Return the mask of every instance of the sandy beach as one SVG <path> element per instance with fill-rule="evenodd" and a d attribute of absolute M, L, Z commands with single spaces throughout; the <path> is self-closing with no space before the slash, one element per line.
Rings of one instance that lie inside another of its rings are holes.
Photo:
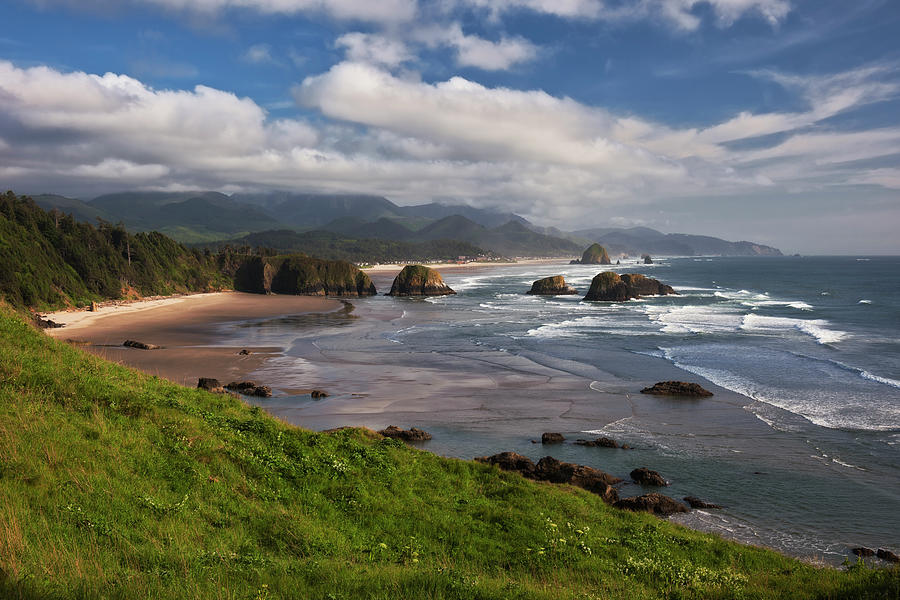
<path fill-rule="evenodd" d="M 225 382 L 241 379 L 259 368 L 265 360 L 282 352 L 280 347 L 237 347 L 221 345 L 225 338 L 216 330 L 225 323 L 270 317 L 337 311 L 343 306 L 338 300 L 303 296 L 261 295 L 236 292 L 213 293 L 190 295 L 105 306 L 94 312 L 84 310 L 49 313 L 42 316 L 65 326 L 47 331 L 54 338 L 70 341 L 99 356 L 187 386 L 195 386 L 199 377 L 213 377 Z M 124 340 L 134 340 L 162 347 L 153 351 L 122 347 Z M 243 349 L 249 350 L 250 354 L 238 354 Z"/>

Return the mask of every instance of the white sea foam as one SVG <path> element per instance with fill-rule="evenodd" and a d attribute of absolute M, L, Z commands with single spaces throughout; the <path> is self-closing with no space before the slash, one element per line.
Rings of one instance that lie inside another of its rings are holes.
<path fill-rule="evenodd" d="M 807 377 L 817 377 L 814 390 L 807 387 L 795 387 L 795 374 L 801 366 L 788 364 L 790 353 L 766 355 L 746 355 L 736 364 L 740 368 L 755 367 L 756 371 L 738 373 L 726 368 L 714 368 L 701 363 L 714 360 L 718 354 L 734 352 L 733 358 L 741 359 L 741 348 L 730 349 L 710 346 L 711 350 L 697 353 L 695 348 L 662 348 L 667 359 L 681 369 L 701 376 L 717 385 L 767 405 L 773 406 L 800 416 L 816 425 L 832 429 L 890 431 L 900 428 L 900 408 L 891 402 L 890 398 L 874 399 L 864 390 L 856 390 L 850 381 L 833 371 L 838 366 L 831 361 L 807 358 Z M 777 414 L 755 405 L 748 405 L 748 409 L 764 422 L 777 429 L 790 430 L 795 426 L 779 418 Z M 770 364 L 773 368 L 764 372 L 758 369 L 769 369 Z"/>
<path fill-rule="evenodd" d="M 858 301 L 858 304 L 872 304 L 872 301 L 867 299 L 862 299 Z"/>
<path fill-rule="evenodd" d="M 893 379 L 876 375 L 869 372 L 865 370 L 859 370 L 860 376 L 865 379 L 876 382 L 896 388 L 900 388 L 900 381 Z"/>
<path fill-rule="evenodd" d="M 773 317 L 754 314 L 748 314 L 743 317 L 740 329 L 747 332 L 769 334 L 782 334 L 792 330 L 796 330 L 812 337 L 820 344 L 827 345 L 836 343 L 848 337 L 848 332 L 828 329 L 830 323 L 825 320 L 807 320 L 784 317 Z"/>
<path fill-rule="evenodd" d="M 659 326 L 659 331 L 672 334 L 685 334 L 690 333 L 701 334 L 733 332 L 741 325 L 742 313 L 734 308 L 723 306 L 692 305 L 676 307 L 657 305 L 645 306 L 644 311 L 648 318 Z"/>

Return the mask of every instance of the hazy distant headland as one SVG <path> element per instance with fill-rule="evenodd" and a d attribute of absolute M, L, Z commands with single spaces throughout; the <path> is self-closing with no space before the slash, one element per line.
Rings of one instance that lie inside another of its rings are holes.
<path fill-rule="evenodd" d="M 433 203 L 400 207 L 384 197 L 372 195 L 308 194 L 297 193 L 235 194 L 230 196 L 216 192 L 199 191 L 195 192 L 128 192 L 105 195 L 86 201 L 55 195 L 34 196 L 34 200 L 43 208 L 70 214 L 79 221 L 95 222 L 99 218 L 135 231 L 159 231 L 183 243 L 208 244 L 212 248 L 231 246 L 269 247 L 281 252 L 303 252 L 324 258 L 369 262 L 510 256 L 576 257 L 591 243 L 601 243 L 613 256 L 670 255 L 770 256 L 782 254 L 778 249 L 748 241 L 732 242 L 709 236 L 664 233 L 645 227 L 624 228 L 600 227 L 567 232 L 553 227 L 541 227 L 513 213 L 469 206 Z"/>

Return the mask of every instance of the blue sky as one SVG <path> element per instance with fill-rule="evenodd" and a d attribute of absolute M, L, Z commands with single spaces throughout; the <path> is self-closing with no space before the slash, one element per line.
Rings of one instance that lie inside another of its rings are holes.
<path fill-rule="evenodd" d="M 447 201 L 512 210 L 538 223 L 566 228 L 636 225 L 759 241 L 799 252 L 900 253 L 900 5 L 894 0 L 451 0 L 433 3 L 426 0 L 7 0 L 0 11 L 0 185 L 24 193 L 54 192 L 83 198 L 124 189 L 215 189 L 227 192 L 274 189 L 381 194 L 400 204 Z"/>

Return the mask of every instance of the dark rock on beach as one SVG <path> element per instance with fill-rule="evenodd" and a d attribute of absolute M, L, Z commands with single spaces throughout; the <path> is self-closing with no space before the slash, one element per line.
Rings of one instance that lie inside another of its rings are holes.
<path fill-rule="evenodd" d="M 562 434 L 553 432 L 544 432 L 541 437 L 541 444 L 556 444 L 564 442 L 566 440 Z"/>
<path fill-rule="evenodd" d="M 630 478 L 641 485 L 663 487 L 668 485 L 668 482 L 657 472 L 644 467 L 631 471 Z"/>
<path fill-rule="evenodd" d="M 659 382 L 650 387 L 642 389 L 640 393 L 656 395 L 666 395 L 692 397 L 711 397 L 713 394 L 696 383 L 692 383 L 676 381 Z"/>
<path fill-rule="evenodd" d="M 455 294 L 457 293 L 444 283 L 439 273 L 435 270 L 422 265 L 407 265 L 394 279 L 391 290 L 385 295 L 394 296 L 435 296 Z"/>
<path fill-rule="evenodd" d="M 610 271 L 606 271 L 599 274 L 593 278 L 590 289 L 584 298 L 585 301 L 623 301 L 653 295 L 666 295 L 677 294 L 672 287 L 662 283 L 655 279 L 646 277 L 640 274 L 629 274 L 619 275 Z"/>
<path fill-rule="evenodd" d="M 39 315 L 35 315 L 34 320 L 35 325 L 40 329 L 51 329 L 60 328 L 65 326 L 61 324 L 48 319 L 45 319 Z"/>
<path fill-rule="evenodd" d="M 683 498 L 684 501 L 689 504 L 691 508 L 696 509 L 721 509 L 721 506 L 713 503 L 706 502 L 696 497 L 692 496 L 688 496 Z"/>
<path fill-rule="evenodd" d="M 865 547 L 856 547 L 851 549 L 851 551 L 854 555 L 862 557 L 870 557 L 875 556 L 876 552 L 873 549 Z"/>
<path fill-rule="evenodd" d="M 585 489 L 600 496 L 606 503 L 614 503 L 618 498 L 618 493 L 612 486 L 622 480 L 598 469 L 576 464 L 563 462 L 548 456 L 541 459 L 536 465 L 526 457 L 510 451 L 486 457 L 479 457 L 474 460 L 484 463 L 496 465 L 503 470 L 518 472 L 527 478 L 561 484 L 568 484 Z"/>
<path fill-rule="evenodd" d="M 378 432 L 380 434 L 384 436 L 405 441 L 426 441 L 432 439 L 431 434 L 414 427 L 408 430 L 405 430 L 393 425 L 392 425 Z"/>
<path fill-rule="evenodd" d="M 529 458 L 514 452 L 504 452 L 489 456 L 475 458 L 475 461 L 487 464 L 498 466 L 501 470 L 518 472 L 527 477 L 531 477 L 536 467 L 535 463 Z"/>
<path fill-rule="evenodd" d="M 159 349 L 161 346 L 141 342 L 133 340 L 126 340 L 123 344 L 123 346 L 128 347 L 139 349 L 148 350 Z"/>
<path fill-rule="evenodd" d="M 313 399 L 320 399 L 325 398 L 329 396 L 329 395 L 326 391 L 315 389 L 317 390 L 312 390 L 310 394 Z"/>
<path fill-rule="evenodd" d="M 567 285 L 563 276 L 554 276 L 534 281 L 531 289 L 526 293 L 532 295 L 573 295 L 578 293 L 574 287 Z"/>
<path fill-rule="evenodd" d="M 655 492 L 640 496 L 627 498 L 620 500 L 613 504 L 614 507 L 637 512 L 641 511 L 648 512 L 661 516 L 668 516 L 677 513 L 688 512 L 688 507 L 667 496 Z"/>
<path fill-rule="evenodd" d="M 895 563 L 900 563 L 900 556 L 893 552 L 889 550 L 883 548 L 879 548 L 876 553 L 877 557 L 888 562 Z"/>
<path fill-rule="evenodd" d="M 224 386 L 227 389 L 247 396 L 268 397 L 272 397 L 272 391 L 270 387 L 263 385 L 259 385 L 252 381 L 243 381 L 239 382 L 232 382 Z"/>
<path fill-rule="evenodd" d="M 252 352 L 246 349 L 243 349 L 239 351 L 238 354 L 244 356 L 253 354 L 252 353 Z"/>
<path fill-rule="evenodd" d="M 202 389 L 214 393 L 224 393 L 225 389 L 217 379 L 211 378 L 199 378 L 197 386 L 198 389 Z"/>

